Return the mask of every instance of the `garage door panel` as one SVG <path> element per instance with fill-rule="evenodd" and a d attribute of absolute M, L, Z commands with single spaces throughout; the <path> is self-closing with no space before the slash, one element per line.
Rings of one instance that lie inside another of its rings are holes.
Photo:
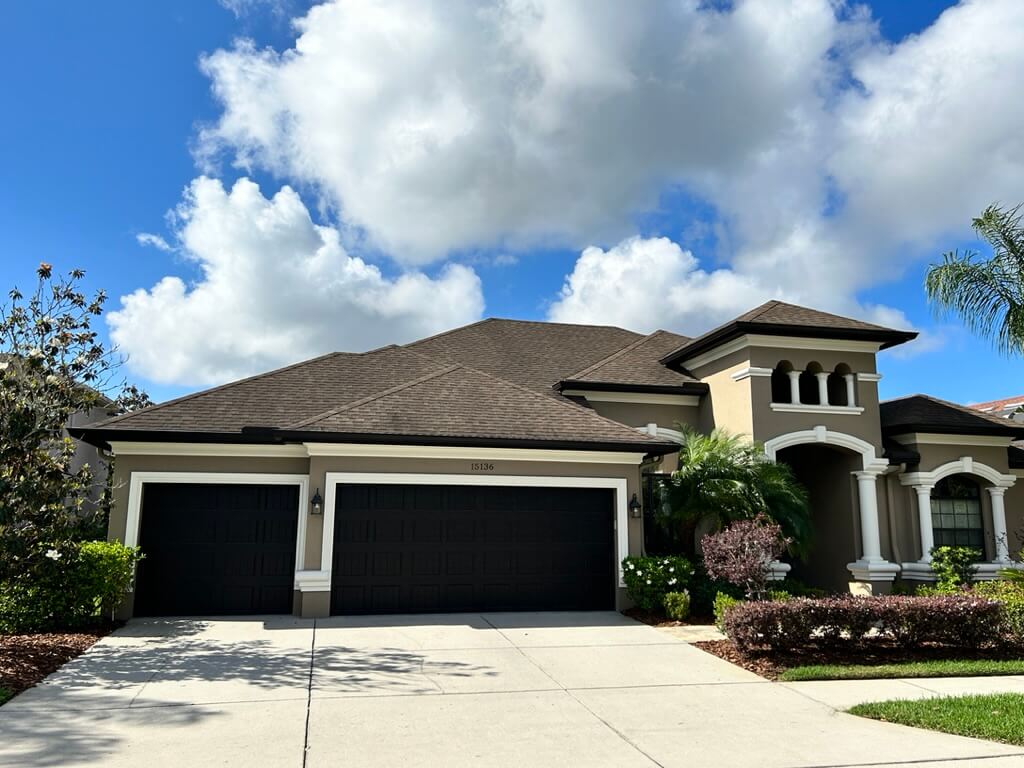
<path fill-rule="evenodd" d="M 139 567 L 135 601 L 135 615 L 231 615 L 291 612 L 296 550 L 298 486 L 254 486 L 223 484 L 152 484 L 145 485 L 140 520 L 140 545 L 145 556 Z"/>
<path fill-rule="evenodd" d="M 614 519 L 613 492 L 602 489 L 541 488 L 458 486 L 341 486 L 336 493 L 334 557 L 332 579 L 332 613 L 366 613 L 554 609 L 608 609 L 614 603 Z M 370 537 L 363 536 L 369 520 Z"/>

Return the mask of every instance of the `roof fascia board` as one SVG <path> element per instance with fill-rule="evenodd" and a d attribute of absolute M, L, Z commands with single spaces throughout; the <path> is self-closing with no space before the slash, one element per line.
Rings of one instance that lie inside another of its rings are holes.
<path fill-rule="evenodd" d="M 971 435 L 951 433 L 915 433 L 894 434 L 891 438 L 903 444 L 912 443 L 924 445 L 959 445 L 985 447 L 1008 447 L 1014 438 L 1007 436 L 981 435 Z"/>
<path fill-rule="evenodd" d="M 755 334 L 746 334 L 717 346 L 702 354 L 681 360 L 682 367 L 691 370 L 701 367 L 737 351 L 750 347 L 811 350 L 864 353 L 876 353 L 883 347 L 880 342 L 872 341 Z"/>
<path fill-rule="evenodd" d="M 693 407 L 699 406 L 701 397 L 697 395 L 669 394 L 645 392 L 621 392 L 584 389 L 565 389 L 560 393 L 567 397 L 583 397 L 592 402 L 600 402 L 686 406 Z"/>
<path fill-rule="evenodd" d="M 266 457 L 275 458 L 305 458 L 310 454 L 302 444 L 269 444 L 193 443 L 122 441 L 109 441 L 110 449 L 116 455 L 208 456 Z"/>
<path fill-rule="evenodd" d="M 504 448 L 482 448 L 447 446 L 377 445 L 371 444 L 321 443 L 304 443 L 309 456 L 438 459 L 446 459 L 526 461 L 640 465 L 648 453 L 642 452 Z"/>

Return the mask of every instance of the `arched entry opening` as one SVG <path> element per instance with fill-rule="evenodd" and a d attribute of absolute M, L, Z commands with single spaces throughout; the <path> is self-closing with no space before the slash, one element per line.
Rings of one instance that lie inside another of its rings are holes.
<path fill-rule="evenodd" d="M 802 565 L 806 578 L 820 586 L 839 590 L 851 575 L 858 581 L 891 583 L 900 569 L 882 556 L 881 529 L 879 517 L 877 480 L 886 470 L 889 461 L 878 456 L 874 445 L 854 436 L 817 426 L 812 429 L 783 434 L 765 442 L 765 451 L 772 460 L 786 461 L 809 490 L 815 533 L 814 552 L 807 563 Z"/>

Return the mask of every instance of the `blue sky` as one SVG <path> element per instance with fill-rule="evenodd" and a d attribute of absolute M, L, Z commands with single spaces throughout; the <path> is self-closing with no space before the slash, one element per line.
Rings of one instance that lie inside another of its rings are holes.
<path fill-rule="evenodd" d="M 301 281 L 286 301 L 300 343 L 221 349 L 188 324 L 210 328 L 210 316 L 192 318 L 187 296 L 163 304 L 154 299 L 127 314 L 121 343 L 132 354 L 131 376 L 160 400 L 246 370 L 247 359 L 258 369 L 322 347 L 356 348 L 371 327 L 374 342 L 398 341 L 472 315 L 474 311 L 421 306 L 473 295 L 476 274 L 485 315 L 658 325 L 693 334 L 734 313 L 747 295 L 759 299 L 775 292 L 762 255 L 773 247 L 752 234 L 742 197 L 756 182 L 726 154 L 707 161 L 665 153 L 665 165 L 678 169 L 659 178 L 659 157 L 614 156 L 614 161 L 653 167 L 619 190 L 606 188 L 609 173 L 595 180 L 583 176 L 554 201 L 570 214 L 590 185 L 605 186 L 594 203 L 609 207 L 607 218 L 584 211 L 562 233 L 545 210 L 530 209 L 529 196 L 549 194 L 533 172 L 508 176 L 495 159 L 495 187 L 480 182 L 473 167 L 462 177 L 430 178 L 427 198 L 452 194 L 452 205 L 433 208 L 395 196 L 394 190 L 424 175 L 412 168 L 392 185 L 379 165 L 364 178 L 355 178 L 331 156 L 285 158 L 250 138 L 261 117 L 242 114 L 252 92 L 217 98 L 211 89 L 257 61 L 233 44 L 240 37 L 281 53 L 298 38 L 290 19 L 306 15 L 303 3 L 191 2 L 9 3 L 0 8 L 0 58 L 5 72 L 0 88 L 8 119 L 0 122 L 0 154 L 5 180 L 0 193 L 0 286 L 27 285 L 39 260 L 88 270 L 87 285 L 108 290 L 112 311 L 133 291 L 151 291 L 166 276 L 180 276 L 187 294 L 218 257 L 207 254 L 231 249 L 233 230 L 219 230 L 217 216 L 244 211 L 214 189 L 183 197 L 183 193 L 204 171 L 229 189 L 242 176 L 253 180 L 267 199 L 289 183 L 315 222 L 337 233 L 343 250 L 330 257 L 336 265 L 353 256 L 378 269 L 352 296 L 380 289 L 378 304 L 400 301 L 392 283 L 413 272 L 425 280 L 415 307 L 375 314 L 312 312 L 330 299 L 311 277 L 309 317 L 295 309 L 304 302 Z M 840 181 L 839 204 L 859 213 L 839 226 L 828 213 L 813 212 L 836 230 L 821 242 L 835 244 L 835 280 L 857 283 L 824 296 L 819 306 L 879 319 L 896 310 L 929 338 L 919 351 L 881 357 L 884 397 L 920 391 L 967 402 L 1018 394 L 1024 364 L 1002 358 L 950 320 L 932 319 L 921 289 L 925 264 L 947 248 L 975 246 L 965 225 L 988 201 L 1024 199 L 1000 177 L 953 168 L 940 181 L 973 190 L 967 198 L 935 202 L 951 220 L 937 223 L 927 210 L 909 215 L 906 238 L 897 217 L 872 209 L 863 179 Z M 912 44 L 899 52 L 908 35 L 928 33 L 949 2 L 869 2 L 876 33 L 844 66 L 855 72 L 870 55 L 878 60 L 874 93 L 892 87 L 884 73 L 914 66 Z M 633 249 L 648 267 L 640 282 L 671 282 L 674 267 L 688 281 L 692 270 L 728 269 L 739 281 L 736 291 L 687 282 L 695 307 L 667 311 L 655 306 L 618 307 L 630 300 L 636 271 L 609 278 L 622 243 L 634 237 L 643 245 L 666 237 L 700 262 L 687 268 L 676 251 Z M 362 145 L 346 115 L 350 90 L 342 90 L 336 128 L 326 116 L 326 129 L 353 136 L 343 149 L 353 158 L 391 156 L 405 146 Z M 461 178 L 476 186 L 484 211 L 503 211 L 485 226 L 452 220 L 451 211 L 463 210 Z M 260 293 L 249 290 L 252 319 L 224 334 L 234 340 L 262 335 Z M 788 297 L 815 303 L 782 256 L 777 285 Z M 1018 150 L 996 136 L 972 158 L 980 169 Z M 319 69 L 327 85 L 311 100 L 295 100 L 294 113 L 311 122 L 308 105 L 331 99 L 331 62 Z M 839 140 L 829 162 L 850 180 L 859 155 Z M 590 244 L 601 249 L 592 256 L 607 284 L 584 283 L 582 250 Z M 856 98 L 856 83 L 823 97 L 823 112 L 832 120 L 831 100 Z M 609 66 L 587 47 L 571 72 Z M 218 75 L 201 69 L 202 55 L 227 52 Z M 138 243 L 139 233 L 157 234 L 170 244 L 170 251 Z M 865 105 L 850 105 L 836 124 L 864 117 Z M 559 294 L 569 275 L 578 276 L 579 291 L 568 298 Z M 395 87 L 393 72 L 373 72 L 382 91 Z M 772 136 L 736 139 L 757 142 L 760 158 L 771 149 Z M 861 241 L 849 232 L 870 226 L 885 234 Z M 452 110 L 474 105 L 468 92 L 456 92 Z M 478 34 L 473 22 L 452 32 L 457 41 Z M 715 92 L 702 97 L 700 113 L 718 109 Z M 173 372 L 160 370 L 159 357 L 183 360 Z M 168 223 L 167 211 L 186 205 L 185 217 Z M 595 161 L 581 150 L 581 159 L 559 157 L 553 164 Z M 1007 84 L 1021 72 L 1016 61 L 1007 63 Z M 312 236 L 298 225 L 285 233 L 300 240 Z M 489 146 L 470 163 L 492 163 Z M 451 279 L 451 263 L 472 270 Z M 733 304 L 705 297 L 721 289 Z M 203 375 L 189 376 L 191 353 Z M 776 186 L 784 197 L 789 179 L 780 177 Z M 757 226 L 776 221 L 768 210 Z M 792 182 L 802 198 L 805 180 Z M 513 185 L 515 197 L 500 196 Z"/>

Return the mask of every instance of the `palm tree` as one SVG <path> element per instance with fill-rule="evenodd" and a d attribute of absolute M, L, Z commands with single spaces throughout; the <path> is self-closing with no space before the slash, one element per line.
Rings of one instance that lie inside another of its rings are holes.
<path fill-rule="evenodd" d="M 687 427 L 680 427 L 684 435 L 679 455 L 679 467 L 662 486 L 665 511 L 671 522 L 678 527 L 685 542 L 693 542 L 693 532 L 700 521 L 710 519 L 718 529 L 735 520 L 752 518 L 763 513 L 780 524 L 784 535 L 792 540 L 792 552 L 804 558 L 811 545 L 812 532 L 807 492 L 797 481 L 788 465 L 771 461 L 760 445 L 720 429 L 704 434 Z"/>
<path fill-rule="evenodd" d="M 1024 229 L 1020 205 L 1007 210 L 992 204 L 972 224 L 977 234 L 991 245 L 993 253 L 989 259 L 980 258 L 976 252 L 950 252 L 944 255 L 942 263 L 928 267 L 925 284 L 927 294 L 940 314 L 955 312 L 972 332 L 993 340 L 998 350 L 1006 354 L 1024 354 Z"/>

